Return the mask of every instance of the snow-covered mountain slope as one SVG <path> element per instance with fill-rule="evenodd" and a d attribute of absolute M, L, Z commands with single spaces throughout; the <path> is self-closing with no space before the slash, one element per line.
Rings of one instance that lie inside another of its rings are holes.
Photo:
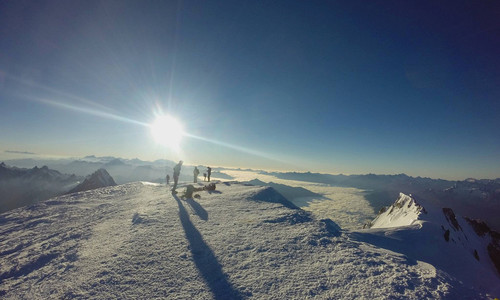
<path fill-rule="evenodd" d="M 374 244 L 406 255 L 412 259 L 429 263 L 436 267 L 446 271 L 457 279 L 498 295 L 500 291 L 500 267 L 495 265 L 495 261 L 500 249 L 498 234 L 490 231 L 484 223 L 456 216 L 451 208 L 436 208 L 422 199 L 415 200 L 415 198 L 401 193 L 395 203 L 386 209 L 381 210 L 380 214 L 369 224 L 371 229 L 361 234 L 362 240 L 369 242 L 375 240 Z M 477 230 L 477 226 L 483 226 L 484 231 Z"/>
<path fill-rule="evenodd" d="M 106 170 L 101 168 L 92 174 L 86 177 L 84 181 L 69 192 L 70 193 L 80 192 L 99 188 L 111 186 L 115 186 L 116 184 L 113 178 L 109 174 Z"/>
<path fill-rule="evenodd" d="M 193 199 L 182 199 L 168 192 L 168 188 L 162 185 L 137 182 L 62 196 L 0 215 L 0 298 L 5 299 L 45 299 L 49 298 L 102 299 L 150 299 L 157 298 L 180 299 L 356 299 L 489 298 L 485 291 L 458 280 L 446 272 L 432 265 L 375 245 L 385 242 L 385 238 L 372 234 L 370 243 L 361 240 L 358 233 L 343 232 L 332 220 L 317 220 L 310 214 L 291 205 L 272 188 L 251 186 L 235 183 L 217 183 L 217 190 L 196 192 Z"/>
<path fill-rule="evenodd" d="M 421 214 L 428 214 L 424 207 L 419 204 L 410 196 L 400 193 L 399 197 L 394 204 L 387 208 L 383 208 L 380 212 L 378 216 L 372 221 L 369 227 L 374 228 L 379 228 L 394 227 L 407 226 L 417 224 L 421 225 L 422 222 L 419 218 Z"/>

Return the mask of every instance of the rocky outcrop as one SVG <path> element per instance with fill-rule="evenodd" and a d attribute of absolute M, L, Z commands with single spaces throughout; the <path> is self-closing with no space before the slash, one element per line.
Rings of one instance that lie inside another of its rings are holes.
<path fill-rule="evenodd" d="M 381 210 L 378 216 L 371 222 L 365 225 L 365 228 L 389 228 L 410 226 L 415 229 L 427 226 L 426 234 L 429 234 L 440 237 L 452 251 L 456 253 L 461 252 L 465 256 L 472 255 L 476 260 L 487 264 L 488 256 L 499 275 L 500 273 L 500 233 L 493 231 L 485 222 L 459 216 L 450 208 L 444 208 L 440 209 L 424 200 L 419 198 L 417 202 L 413 196 L 401 193 L 399 197 L 392 205 Z M 431 230 L 428 228 L 433 228 L 438 230 Z M 433 240 L 438 241 L 439 237 Z"/>
<path fill-rule="evenodd" d="M 113 178 L 109 174 L 106 170 L 101 168 L 88 177 L 80 184 L 70 191 L 69 193 L 72 193 L 84 191 L 100 188 L 110 186 L 115 186 L 116 184 Z"/>
<path fill-rule="evenodd" d="M 488 253 L 498 272 L 500 275 L 500 233 L 497 232 L 490 229 L 488 225 L 484 222 L 480 220 L 471 219 L 466 217 L 465 219 L 468 223 L 474 230 L 477 235 L 483 237 L 490 237 L 491 241 L 487 247 Z"/>

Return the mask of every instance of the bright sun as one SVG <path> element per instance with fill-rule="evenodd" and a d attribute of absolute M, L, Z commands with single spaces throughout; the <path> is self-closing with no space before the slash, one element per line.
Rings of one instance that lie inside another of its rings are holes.
<path fill-rule="evenodd" d="M 183 130 L 182 126 L 179 121 L 169 116 L 158 116 L 154 122 L 150 126 L 152 134 L 156 142 L 162 145 L 175 150 L 179 150 L 181 140 L 183 135 Z"/>

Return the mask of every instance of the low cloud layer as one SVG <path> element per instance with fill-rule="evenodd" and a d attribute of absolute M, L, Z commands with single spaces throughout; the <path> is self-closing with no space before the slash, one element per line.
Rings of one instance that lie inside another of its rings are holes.
<path fill-rule="evenodd" d="M 25 151 L 8 150 L 3 151 L 6 153 L 15 154 L 34 155 L 36 155 L 36 153 Z"/>

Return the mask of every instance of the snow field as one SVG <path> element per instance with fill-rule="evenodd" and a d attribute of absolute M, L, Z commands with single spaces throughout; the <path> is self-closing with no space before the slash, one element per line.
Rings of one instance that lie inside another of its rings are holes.
<path fill-rule="evenodd" d="M 426 263 L 414 260 L 366 241 L 364 233 L 339 231 L 333 222 L 318 220 L 306 211 L 286 207 L 285 199 L 271 189 L 234 183 L 218 183 L 216 192 L 195 192 L 200 198 L 182 199 L 183 187 L 178 188 L 179 195 L 172 195 L 165 186 L 138 182 L 68 195 L 0 215 L 0 296 L 4 299 L 45 299 L 49 298 L 96 299 L 363 299 L 410 299 L 459 297 L 483 298 L 483 294 L 465 287 L 454 278 Z"/>

